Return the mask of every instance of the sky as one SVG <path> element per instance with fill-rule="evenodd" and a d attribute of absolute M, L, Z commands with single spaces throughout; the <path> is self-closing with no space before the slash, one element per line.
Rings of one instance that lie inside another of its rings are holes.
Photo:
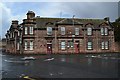
<path fill-rule="evenodd" d="M 1 2 L 0 3 L 0 21 L 1 25 L 0 23 L 1 29 L 0 27 L 0 36 L 5 37 L 5 34 L 7 30 L 9 30 L 11 23 L 12 20 L 19 20 L 19 23 L 22 23 L 22 20 L 26 18 L 26 13 L 30 10 L 35 12 L 36 16 L 45 17 L 49 17 L 68 18 L 72 18 L 73 15 L 75 15 L 75 18 L 88 18 L 86 19 L 93 18 L 102 19 L 106 17 L 110 17 L 110 21 L 114 21 L 117 17 L 118 19 L 118 0 L 106 0 L 106 2 L 100 2 L 97 0 L 92 0 L 88 2 L 88 0 L 80 0 L 82 1 L 76 0 L 71 0 L 68 2 L 64 0 L 65 1 L 55 0 L 51 1 L 47 0 L 40 0 L 42 1 L 36 0 L 36 2 L 32 0 L 26 1 L 28 0 L 5 0 Z"/>

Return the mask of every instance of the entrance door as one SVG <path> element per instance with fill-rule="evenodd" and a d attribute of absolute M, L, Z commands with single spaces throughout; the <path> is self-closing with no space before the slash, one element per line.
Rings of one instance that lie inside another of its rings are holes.
<path fill-rule="evenodd" d="M 50 43 L 48 44 L 47 45 L 47 54 L 51 54 L 52 52 L 52 44 Z"/>
<path fill-rule="evenodd" d="M 75 53 L 79 53 L 79 44 L 77 42 L 75 45 Z"/>

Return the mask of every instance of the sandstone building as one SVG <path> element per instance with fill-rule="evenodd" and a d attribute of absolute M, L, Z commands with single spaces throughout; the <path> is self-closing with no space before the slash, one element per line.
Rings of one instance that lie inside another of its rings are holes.
<path fill-rule="evenodd" d="M 38 16 L 36 17 L 34 12 L 32 11 L 28 11 L 27 15 L 27 19 L 23 19 L 23 21 L 20 25 L 17 20 L 13 20 L 9 30 L 7 31 L 6 36 L 6 41 L 7 45 L 6 48 L 6 52 L 14 54 L 68 54 L 72 53 L 72 54 L 91 53 L 112 52 L 116 52 L 114 37 L 114 29 L 111 23 L 110 22 L 108 17 L 103 19 L 89 19 L 71 18 L 47 18 Z"/>

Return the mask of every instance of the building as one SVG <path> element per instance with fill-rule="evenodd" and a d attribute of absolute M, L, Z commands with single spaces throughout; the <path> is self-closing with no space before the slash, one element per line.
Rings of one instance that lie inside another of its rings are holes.
<path fill-rule="evenodd" d="M 28 11 L 27 15 L 27 19 L 23 19 L 23 21 L 20 25 L 17 20 L 13 20 L 9 30 L 7 31 L 6 36 L 6 41 L 7 45 L 6 48 L 6 52 L 16 54 L 68 54 L 72 53 L 72 54 L 91 53 L 112 52 L 116 52 L 114 37 L 114 29 L 111 23 L 110 22 L 108 17 L 103 19 L 88 19 L 70 18 L 49 18 L 41 17 L 39 16 L 35 17 L 35 13 L 32 11 Z"/>

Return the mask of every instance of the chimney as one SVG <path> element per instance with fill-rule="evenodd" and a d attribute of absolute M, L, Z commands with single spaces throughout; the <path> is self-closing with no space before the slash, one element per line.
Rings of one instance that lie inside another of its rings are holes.
<path fill-rule="evenodd" d="M 32 11 L 27 11 L 29 12 L 25 15 L 27 15 L 27 19 L 31 19 L 35 17 L 35 13 Z"/>
<path fill-rule="evenodd" d="M 12 20 L 12 25 L 15 24 L 19 25 L 18 24 L 18 20 Z"/>
<path fill-rule="evenodd" d="M 104 20 L 109 22 L 109 17 L 105 17 Z"/>

